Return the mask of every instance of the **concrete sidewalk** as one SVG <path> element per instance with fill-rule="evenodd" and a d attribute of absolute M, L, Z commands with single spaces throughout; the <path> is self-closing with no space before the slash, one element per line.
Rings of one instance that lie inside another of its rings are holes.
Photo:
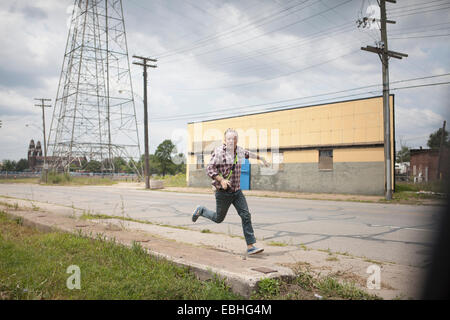
<path fill-rule="evenodd" d="M 258 242 L 258 246 L 264 247 L 265 252 L 252 256 L 245 256 L 245 241 L 240 237 L 232 237 L 226 234 L 214 233 L 205 230 L 201 231 L 178 227 L 113 218 L 109 219 L 80 219 L 83 213 L 78 209 L 33 201 L 1 197 L 0 208 L 15 217 L 21 217 L 24 224 L 34 226 L 47 231 L 56 229 L 67 232 L 80 233 L 94 238 L 99 235 L 129 246 L 134 242 L 138 242 L 152 255 L 165 258 L 179 265 L 187 266 L 201 279 L 209 279 L 215 274 L 226 279 L 232 290 L 248 298 L 257 287 L 258 282 L 264 278 L 287 278 L 296 276 L 294 270 L 306 270 L 318 276 L 334 275 L 341 280 L 353 282 L 368 293 L 377 295 L 385 299 L 402 298 L 400 299 L 420 298 L 424 269 L 377 261 L 373 261 L 349 255 L 309 249 L 303 246 L 292 246 L 265 241 Z M 368 267 L 375 264 L 381 268 L 381 289 L 367 289 Z"/>

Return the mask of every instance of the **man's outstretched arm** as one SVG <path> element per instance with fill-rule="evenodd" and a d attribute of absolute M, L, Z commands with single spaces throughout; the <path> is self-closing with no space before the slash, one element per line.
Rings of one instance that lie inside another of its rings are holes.
<path fill-rule="evenodd" d="M 256 159 L 262 161 L 264 165 L 264 166 L 268 167 L 270 165 L 266 160 L 265 158 L 261 156 L 247 150 L 245 150 L 246 155 L 248 155 L 248 158 Z"/>

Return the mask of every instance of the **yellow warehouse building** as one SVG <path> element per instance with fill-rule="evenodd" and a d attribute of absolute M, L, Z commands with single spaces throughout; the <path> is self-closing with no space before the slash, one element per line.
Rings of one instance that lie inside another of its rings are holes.
<path fill-rule="evenodd" d="M 215 147 L 223 144 L 223 133 L 228 128 L 234 128 L 239 134 L 238 145 L 265 157 L 271 164 L 271 168 L 265 168 L 255 159 L 250 159 L 250 189 L 285 191 L 382 195 L 385 191 L 383 108 L 382 96 L 371 98 L 345 101 L 238 116 L 198 122 L 188 123 L 188 151 L 186 173 L 188 186 L 199 187 L 209 187 L 212 181 L 206 174 L 206 166 Z M 394 95 L 390 95 L 391 148 L 392 172 L 394 172 L 395 133 L 394 128 Z"/>

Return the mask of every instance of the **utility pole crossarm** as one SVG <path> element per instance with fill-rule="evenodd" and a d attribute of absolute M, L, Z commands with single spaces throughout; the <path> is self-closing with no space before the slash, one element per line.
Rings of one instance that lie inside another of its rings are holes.
<path fill-rule="evenodd" d="M 371 46 L 367 46 L 365 47 L 361 47 L 361 50 L 367 51 L 379 54 L 382 54 L 383 52 L 384 51 L 380 48 L 375 47 Z"/>
<path fill-rule="evenodd" d="M 133 58 L 140 59 L 146 61 L 144 60 L 155 62 L 157 62 L 157 59 L 155 59 L 144 57 L 133 55 Z"/>
<path fill-rule="evenodd" d="M 145 67 L 150 67 L 155 68 L 158 66 L 154 65 L 150 65 L 143 63 L 133 62 L 133 64 L 138 65 Z"/>
<path fill-rule="evenodd" d="M 361 47 L 361 50 L 367 51 L 379 54 L 383 54 L 384 52 L 385 51 L 381 48 L 371 46 L 367 46 L 365 47 Z M 386 52 L 387 56 L 399 59 L 401 59 L 404 57 L 408 57 L 408 55 L 403 53 L 387 50 L 389 51 Z"/>

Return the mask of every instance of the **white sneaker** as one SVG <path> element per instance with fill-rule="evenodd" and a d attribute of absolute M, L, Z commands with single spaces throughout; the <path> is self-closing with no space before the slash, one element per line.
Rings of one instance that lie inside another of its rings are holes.
<path fill-rule="evenodd" d="M 251 247 L 253 248 L 247 249 L 247 254 L 250 255 L 257 254 L 262 252 L 265 250 L 262 248 L 258 248 L 254 246 Z"/>

